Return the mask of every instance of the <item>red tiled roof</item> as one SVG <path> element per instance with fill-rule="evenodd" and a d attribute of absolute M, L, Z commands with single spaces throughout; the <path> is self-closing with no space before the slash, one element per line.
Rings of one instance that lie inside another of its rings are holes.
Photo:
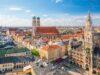
<path fill-rule="evenodd" d="M 57 27 L 37 27 L 36 30 L 36 34 L 58 34 L 60 32 L 55 28 Z"/>
<path fill-rule="evenodd" d="M 52 51 L 50 50 L 55 50 L 59 48 L 61 48 L 61 46 L 57 45 L 48 45 L 50 46 L 46 46 L 40 49 L 43 49 L 41 50 L 50 51 L 48 50 Z"/>
<path fill-rule="evenodd" d="M 79 37 L 84 34 L 83 31 L 82 33 L 70 34 L 62 35 L 61 38 L 66 38 L 75 37 Z"/>

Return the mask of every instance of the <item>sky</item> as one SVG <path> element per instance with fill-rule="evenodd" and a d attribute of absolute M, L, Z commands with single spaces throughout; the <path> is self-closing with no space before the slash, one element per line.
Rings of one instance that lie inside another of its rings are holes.
<path fill-rule="evenodd" d="M 70 26 L 68 25 L 73 26 L 79 26 L 77 25 L 81 26 L 85 25 L 86 17 L 88 15 L 88 11 L 92 12 L 91 13 L 93 24 L 94 25 L 100 25 L 100 0 L 0 0 L 0 26 L 13 26 L 11 27 L 18 26 L 32 26 L 32 17 L 35 16 L 39 16 L 41 19 L 41 26 Z"/>

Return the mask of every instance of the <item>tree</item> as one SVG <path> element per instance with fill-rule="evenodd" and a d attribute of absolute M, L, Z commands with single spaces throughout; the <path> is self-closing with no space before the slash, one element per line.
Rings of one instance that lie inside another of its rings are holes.
<path fill-rule="evenodd" d="M 32 54 L 36 56 L 40 56 L 38 50 L 34 49 L 32 50 Z"/>

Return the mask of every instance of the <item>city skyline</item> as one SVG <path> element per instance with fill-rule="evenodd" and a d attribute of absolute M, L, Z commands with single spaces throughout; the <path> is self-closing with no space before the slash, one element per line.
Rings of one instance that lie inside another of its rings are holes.
<path fill-rule="evenodd" d="M 100 21 L 100 1 L 98 0 L 69 0 L 65 1 L 67 0 L 25 0 L 27 1 L 23 0 L 1 0 L 0 3 L 0 27 L 1 25 L 4 26 L 32 26 L 32 18 L 33 16 L 37 16 L 41 17 L 41 25 L 52 26 L 66 26 L 70 25 L 73 26 L 78 25 L 83 26 L 85 23 L 86 17 L 89 9 L 92 14 L 93 25 L 95 25 L 95 26 L 100 24 L 99 19 Z"/>

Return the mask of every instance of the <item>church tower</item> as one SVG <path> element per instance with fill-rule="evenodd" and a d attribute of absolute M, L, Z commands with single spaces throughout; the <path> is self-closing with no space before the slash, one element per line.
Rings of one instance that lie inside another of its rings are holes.
<path fill-rule="evenodd" d="M 37 17 L 37 27 L 41 26 L 40 25 L 40 17 Z"/>
<path fill-rule="evenodd" d="M 32 39 L 35 35 L 36 27 L 37 26 L 36 21 L 36 17 L 35 15 L 32 19 Z"/>
<path fill-rule="evenodd" d="M 93 35 L 92 30 L 93 32 L 92 26 L 92 22 L 90 13 L 89 13 L 86 20 L 86 23 L 84 31 L 84 41 L 85 55 L 85 66 L 89 71 L 89 75 L 92 75 L 92 70 L 93 72 L 92 68 L 93 69 L 92 65 L 93 67 L 93 56 L 92 58 L 93 52 Z"/>

